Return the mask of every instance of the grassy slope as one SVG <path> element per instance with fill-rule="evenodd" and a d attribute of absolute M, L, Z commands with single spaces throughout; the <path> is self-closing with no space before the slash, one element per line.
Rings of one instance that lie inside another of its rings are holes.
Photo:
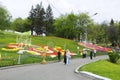
<path fill-rule="evenodd" d="M 62 49 L 68 49 L 66 48 L 71 49 L 69 50 L 76 53 L 77 51 L 77 45 L 78 47 L 77 43 L 72 40 L 62 38 L 54 37 L 51 36 L 50 38 L 50 36 L 46 37 L 35 36 L 31 36 L 31 38 L 32 44 L 41 46 L 42 45 L 53 47 L 58 46 L 62 47 Z M 16 41 L 16 37 L 19 36 L 13 33 L 4 33 L 0 32 L 0 48 L 1 48 L 8 44 L 9 43 L 15 43 Z"/>
<path fill-rule="evenodd" d="M 15 42 L 16 35 L 11 33 L 0 32 L 0 44 L 8 44 L 10 42 Z"/>
<path fill-rule="evenodd" d="M 47 45 L 51 47 L 59 46 L 63 48 L 61 49 L 67 49 L 67 48 L 71 50 L 69 51 L 76 52 L 77 50 L 77 45 L 78 47 L 77 43 L 71 40 L 61 38 L 55 37 L 51 37 L 47 36 L 49 37 L 35 37 L 33 38 L 32 36 L 32 40 L 33 42 L 31 43 L 38 45 Z"/>
<path fill-rule="evenodd" d="M 62 38 L 49 36 L 45 37 L 37 36 L 31 36 L 31 40 L 33 45 L 37 45 L 41 46 L 43 45 L 48 46 L 54 48 L 56 46 L 58 46 L 62 48 L 63 49 L 68 49 L 72 52 L 76 53 L 78 52 L 77 47 L 78 46 L 77 43 L 72 40 Z M 1 48 L 5 47 L 7 44 L 12 43 L 16 43 L 16 39 L 18 35 L 18 34 L 11 33 L 5 32 L 0 32 L 0 55 L 1 53 L 3 59 L 3 56 L 5 60 L 0 61 L 0 66 L 5 66 L 10 65 L 17 64 L 18 53 L 17 55 L 16 53 L 18 52 L 9 52 L 1 51 Z M 41 62 L 42 60 L 43 59 L 39 56 L 35 56 L 29 55 L 23 54 L 25 55 L 22 55 L 21 63 L 23 64 L 28 63 Z M 47 57 L 47 61 L 51 60 L 55 60 L 58 58 L 53 59 L 49 57 Z M 79 57 L 80 55 L 78 56 L 73 56 L 75 57 Z"/>
<path fill-rule="evenodd" d="M 120 65 L 115 64 L 108 62 L 110 61 L 104 60 L 99 60 L 101 61 L 94 62 L 86 65 L 80 68 L 79 70 L 82 70 L 90 72 L 103 76 L 110 78 L 113 80 L 120 80 L 120 75 L 119 77 L 120 73 Z"/>

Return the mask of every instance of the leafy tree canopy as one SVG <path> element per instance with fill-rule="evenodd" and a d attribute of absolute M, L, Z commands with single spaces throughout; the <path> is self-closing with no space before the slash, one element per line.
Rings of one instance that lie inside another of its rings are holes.
<path fill-rule="evenodd" d="M 72 39 L 75 38 L 79 38 L 78 35 L 79 37 L 80 33 L 84 33 L 86 31 L 85 27 L 87 27 L 91 25 L 92 21 L 89 16 L 85 13 L 83 13 L 76 15 L 73 13 L 66 15 L 61 15 L 60 17 L 56 19 L 54 24 L 57 36 L 68 38 Z"/>
<path fill-rule="evenodd" d="M 0 29 L 3 30 L 8 29 L 10 26 L 10 18 L 11 18 L 8 12 L 5 8 L 0 5 Z"/>

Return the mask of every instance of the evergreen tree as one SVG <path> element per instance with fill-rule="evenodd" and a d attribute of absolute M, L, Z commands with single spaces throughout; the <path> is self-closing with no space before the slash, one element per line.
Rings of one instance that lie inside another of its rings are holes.
<path fill-rule="evenodd" d="M 38 35 L 42 33 L 43 32 L 42 28 L 45 27 L 45 11 L 42 5 L 42 1 L 41 3 L 36 5 L 36 8 L 35 8 L 32 6 L 29 17 L 28 18 L 31 22 L 31 27 L 32 25 L 31 30 L 33 31 L 34 28 L 37 34 Z"/>
<path fill-rule="evenodd" d="M 118 39 L 117 35 L 117 31 L 114 25 L 114 21 L 115 20 L 111 19 L 110 25 L 108 29 L 108 38 L 111 43 L 117 42 L 117 37 Z"/>
<path fill-rule="evenodd" d="M 52 10 L 50 5 L 49 4 L 46 10 L 46 28 L 47 34 L 52 33 L 53 33 L 54 29 L 53 24 L 53 15 Z"/>
<path fill-rule="evenodd" d="M 114 26 L 114 20 L 112 18 L 110 24 L 112 26 Z"/>
<path fill-rule="evenodd" d="M 33 35 L 34 22 L 34 17 L 33 19 L 34 15 L 34 8 L 33 5 L 30 11 L 30 14 L 28 18 L 28 19 L 30 22 L 31 35 Z"/>

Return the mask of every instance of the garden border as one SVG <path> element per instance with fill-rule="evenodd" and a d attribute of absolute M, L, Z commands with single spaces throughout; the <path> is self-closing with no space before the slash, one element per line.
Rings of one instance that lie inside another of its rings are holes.
<path fill-rule="evenodd" d="M 75 73 L 79 74 L 79 73 L 87 75 L 85 76 L 90 76 L 95 78 L 99 80 L 112 80 L 112 79 L 105 77 L 94 74 L 90 72 L 84 71 L 78 71 L 78 69 L 82 66 L 80 66 L 75 69 Z"/>

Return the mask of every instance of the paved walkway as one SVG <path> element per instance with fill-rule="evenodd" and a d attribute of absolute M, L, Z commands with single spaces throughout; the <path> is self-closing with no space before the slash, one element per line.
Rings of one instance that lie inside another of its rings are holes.
<path fill-rule="evenodd" d="M 0 68 L 0 80 L 94 80 L 91 78 L 89 78 L 81 74 L 77 74 L 73 71 L 79 66 L 81 66 L 88 63 L 93 62 L 97 60 L 108 58 L 108 56 L 98 56 L 92 60 L 88 59 L 90 58 L 88 57 L 84 59 L 80 58 L 76 59 L 73 59 L 69 62 L 72 62 L 68 65 L 64 65 L 63 62 L 52 63 L 44 64 L 46 65 L 38 64 L 30 65 L 19 67 L 10 68 L 6 69 Z"/>

